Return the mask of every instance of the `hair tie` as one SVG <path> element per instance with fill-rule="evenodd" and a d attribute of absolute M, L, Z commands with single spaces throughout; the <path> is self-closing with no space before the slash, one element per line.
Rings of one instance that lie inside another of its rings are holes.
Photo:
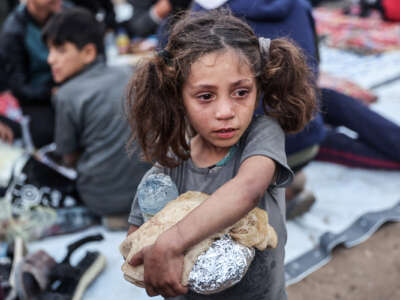
<path fill-rule="evenodd" d="M 271 41 L 271 39 L 262 37 L 259 37 L 259 46 L 261 54 L 265 57 L 268 58 L 269 54 L 270 47 Z"/>
<path fill-rule="evenodd" d="M 172 59 L 173 58 L 171 54 L 168 50 L 162 49 L 157 52 L 157 55 L 163 59 L 166 64 L 170 64 L 170 63 Z"/>

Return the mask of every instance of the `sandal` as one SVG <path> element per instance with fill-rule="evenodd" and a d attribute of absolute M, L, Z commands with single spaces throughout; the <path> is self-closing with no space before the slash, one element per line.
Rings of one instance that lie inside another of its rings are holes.
<path fill-rule="evenodd" d="M 43 250 L 38 251 L 26 257 L 17 268 L 16 279 L 16 288 L 20 300 L 80 300 L 84 292 L 90 284 L 104 268 L 105 264 L 105 257 L 97 251 L 93 252 L 87 251 L 86 255 L 74 267 L 70 263 L 70 258 L 74 251 L 84 244 L 93 241 L 102 241 L 104 237 L 100 234 L 87 236 L 71 244 L 67 247 L 67 253 L 62 262 L 58 263 Z"/>

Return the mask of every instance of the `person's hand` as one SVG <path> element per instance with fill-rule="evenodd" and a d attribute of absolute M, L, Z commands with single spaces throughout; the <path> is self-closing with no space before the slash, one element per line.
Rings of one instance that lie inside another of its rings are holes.
<path fill-rule="evenodd" d="M 0 123 L 0 139 L 1 139 L 8 143 L 13 143 L 14 137 L 13 132 L 10 127 L 9 127 L 5 124 L 1 122 Z"/>
<path fill-rule="evenodd" d="M 163 19 L 167 17 L 171 11 L 172 10 L 172 6 L 169 0 L 158 0 L 154 6 L 153 8 L 153 12 L 161 19 Z"/>
<path fill-rule="evenodd" d="M 152 297 L 158 295 L 160 295 L 166 298 L 176 296 L 187 293 L 188 288 L 182 285 L 181 282 L 183 269 L 184 257 L 183 251 L 176 246 L 179 245 L 178 234 L 173 232 L 174 228 L 162 234 L 155 243 L 142 249 L 140 252 L 133 256 L 129 263 L 133 266 L 138 266 L 144 263 L 144 281 L 147 294 Z"/>

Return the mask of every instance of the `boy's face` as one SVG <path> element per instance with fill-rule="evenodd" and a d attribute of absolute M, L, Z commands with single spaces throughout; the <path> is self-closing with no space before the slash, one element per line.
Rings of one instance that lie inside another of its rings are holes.
<path fill-rule="evenodd" d="M 49 54 L 47 60 L 51 68 L 53 78 L 56 83 L 62 83 L 67 79 L 73 76 L 79 72 L 89 63 L 94 59 L 88 56 L 91 54 L 89 53 L 87 48 L 90 44 L 87 45 L 81 49 L 78 49 L 72 42 L 66 42 L 60 46 L 50 43 L 48 44 L 49 50 Z"/>
<path fill-rule="evenodd" d="M 45 13 L 50 16 L 51 15 L 60 11 L 62 6 L 62 1 L 60 0 L 28 0 L 30 5 L 32 5 L 35 9 L 35 11 L 40 11 L 41 13 Z"/>

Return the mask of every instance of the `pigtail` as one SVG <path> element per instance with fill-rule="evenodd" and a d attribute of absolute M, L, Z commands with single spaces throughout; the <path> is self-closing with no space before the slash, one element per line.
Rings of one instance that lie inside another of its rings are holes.
<path fill-rule="evenodd" d="M 271 41 L 269 52 L 264 54 L 264 70 L 261 75 L 261 89 L 263 93 L 263 105 L 265 113 L 276 118 L 285 132 L 290 133 L 295 133 L 301 131 L 304 127 L 312 118 L 317 109 L 317 105 L 315 81 L 313 74 L 306 62 L 305 56 L 300 49 L 287 39 L 275 39 Z"/>
<path fill-rule="evenodd" d="M 132 130 L 132 134 L 128 144 L 129 145 L 137 141 L 143 152 L 144 160 L 151 163 L 157 162 L 163 166 L 169 167 L 173 167 L 179 164 L 179 160 L 184 160 L 189 158 L 189 147 L 186 137 L 186 129 L 187 127 L 183 104 L 182 104 L 180 92 L 176 87 L 181 85 L 177 83 L 178 78 L 174 71 L 174 66 L 169 65 L 173 62 L 167 62 L 163 56 L 156 55 L 141 64 L 136 70 L 129 84 L 126 100 L 126 110 L 128 114 L 128 120 Z"/>

